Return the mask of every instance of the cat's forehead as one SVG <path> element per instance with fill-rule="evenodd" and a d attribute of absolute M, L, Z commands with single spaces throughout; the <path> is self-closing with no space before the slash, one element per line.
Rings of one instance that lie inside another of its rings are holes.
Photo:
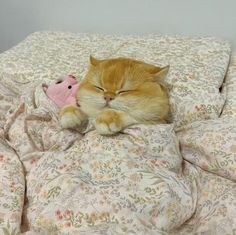
<path fill-rule="evenodd" d="M 115 90 L 123 88 L 130 88 L 139 84 L 143 82 L 144 80 L 144 70 L 140 67 L 140 63 L 135 63 L 131 61 L 127 60 L 116 60 L 112 61 L 108 61 L 104 63 L 101 64 L 95 68 L 92 69 L 92 80 L 93 84 L 98 86 L 102 86 L 107 89 L 111 90 Z"/>
<path fill-rule="evenodd" d="M 100 70 L 100 76 L 104 81 L 105 82 L 110 82 L 112 79 L 115 83 L 118 80 L 126 80 L 132 78 L 132 75 L 139 72 L 139 69 L 135 64 L 121 61 L 117 61 L 116 63 L 109 63 L 104 65 L 97 69 Z"/>
<path fill-rule="evenodd" d="M 96 85 L 106 86 L 113 87 L 121 87 L 123 84 L 125 80 L 127 71 L 126 70 L 123 66 L 119 66 L 118 64 L 111 64 L 108 66 L 100 66 L 93 70 L 92 71 L 91 75 L 91 79 L 93 83 L 96 83 Z"/>
<path fill-rule="evenodd" d="M 111 65 L 111 66 L 104 68 L 101 71 L 99 78 L 102 86 L 107 87 L 108 87 L 111 89 L 116 89 L 122 87 L 126 79 L 125 74 L 126 72 L 124 67 L 115 65 Z"/>

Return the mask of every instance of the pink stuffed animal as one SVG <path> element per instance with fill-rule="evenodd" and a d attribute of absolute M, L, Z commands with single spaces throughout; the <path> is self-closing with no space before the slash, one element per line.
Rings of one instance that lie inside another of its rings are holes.
<path fill-rule="evenodd" d="M 79 87 L 79 85 L 76 79 L 73 75 L 68 75 L 58 80 L 55 83 L 48 86 L 44 84 L 42 85 L 43 87 L 43 89 L 48 97 L 60 108 L 64 107 L 66 105 L 72 104 L 76 104 L 76 94 Z"/>

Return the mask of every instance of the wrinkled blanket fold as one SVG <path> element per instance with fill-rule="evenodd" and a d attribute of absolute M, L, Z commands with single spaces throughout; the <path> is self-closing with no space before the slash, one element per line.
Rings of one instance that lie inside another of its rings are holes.
<path fill-rule="evenodd" d="M 17 155 L 13 149 L 2 139 L 0 139 L 0 151 L 1 149 L 0 158 L 0 173 L 1 171 L 0 179 L 0 199 L 1 197 L 0 206 L 0 214 L 1 234 L 8 234 L 7 231 L 11 231 L 13 235 L 14 234 L 19 233 L 21 228 L 21 220 L 24 202 L 25 190 L 25 179 L 23 167 Z"/>
<path fill-rule="evenodd" d="M 133 127 L 116 137 L 105 137 L 98 135 L 96 131 L 89 132 L 84 138 L 78 141 L 68 150 L 64 153 L 47 153 L 37 164 L 28 176 L 29 184 L 28 196 L 29 200 L 28 216 L 33 229 L 38 231 L 47 220 L 48 231 L 54 231 L 56 225 L 58 230 L 66 233 L 66 231 L 76 234 L 87 231 L 87 227 L 93 230 L 100 227 L 113 234 L 121 232 L 129 234 L 136 233 L 154 233 L 168 231 L 180 226 L 183 222 L 190 218 L 195 209 L 197 193 L 196 183 L 197 173 L 194 167 L 189 164 L 185 166 L 189 174 L 183 174 L 182 160 L 175 137 L 172 126 L 166 125 L 144 127 L 146 126 Z"/>

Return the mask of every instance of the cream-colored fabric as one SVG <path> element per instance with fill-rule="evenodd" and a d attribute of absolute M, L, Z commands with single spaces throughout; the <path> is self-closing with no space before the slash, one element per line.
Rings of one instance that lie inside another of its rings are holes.
<path fill-rule="evenodd" d="M 227 97 L 223 111 L 221 115 L 221 117 L 236 117 L 236 57 L 234 54 L 231 58 L 230 63 L 229 69 L 228 69 L 226 77 L 224 82 L 223 89 L 223 95 L 224 93 Z"/>
<path fill-rule="evenodd" d="M 235 141 L 234 106 L 230 105 L 233 95 L 236 68 L 232 59 L 225 81 L 223 92 L 218 91 L 224 80 L 231 51 L 227 42 L 213 38 L 169 36 L 109 36 L 89 34 L 78 34 L 55 32 L 39 32 L 33 34 L 13 49 L 0 55 L 0 144 L 0 194 L 0 201 L 5 203 L 0 203 L 0 233 L 26 232 L 26 234 L 163 234 L 174 235 L 203 234 L 210 235 L 233 234 L 236 230 L 236 210 L 235 153 Z M 170 64 L 171 68 L 166 81 L 171 88 L 170 97 L 173 124 L 148 126 L 142 125 L 133 126 L 117 136 L 105 137 L 98 135 L 95 130 L 88 130 L 83 136 L 78 132 L 61 129 L 57 122 L 57 109 L 47 98 L 41 89 L 41 83 L 47 83 L 65 74 L 75 74 L 80 81 L 87 70 L 89 54 L 102 58 L 125 56 L 143 60 L 147 62 L 162 66 Z"/>
<path fill-rule="evenodd" d="M 11 234 L 19 234 L 21 227 L 21 218 L 23 209 L 24 201 L 25 185 L 25 181 L 23 167 L 17 155 L 12 148 L 8 145 L 6 141 L 0 138 L 0 234 L 10 234 L 6 232 L 11 230 Z"/>
<path fill-rule="evenodd" d="M 173 126 L 168 125 L 144 126 L 140 125 L 127 129 L 121 134 L 115 137 L 107 137 L 101 136 L 95 131 L 89 132 L 69 149 L 62 153 L 47 152 L 37 163 L 28 176 L 28 188 L 29 206 L 27 213 L 31 228 L 35 231 L 40 231 L 42 227 L 46 227 L 49 231 L 56 231 L 72 234 L 89 233 L 88 226 L 91 231 L 100 229 L 112 234 L 116 234 L 134 231 L 137 235 L 145 233 L 152 234 L 167 232 L 178 227 L 192 215 L 195 210 L 197 195 L 197 172 L 193 166 L 187 164 L 188 174 L 182 174 L 182 158 L 179 152 L 177 140 L 173 131 Z"/>
<path fill-rule="evenodd" d="M 182 153 L 185 159 L 194 164 L 200 167 L 205 170 L 221 176 L 232 180 L 236 182 L 236 142 L 235 144 L 236 136 L 236 118 L 223 118 L 214 120 L 200 121 L 190 124 L 186 126 L 178 133 L 178 137 L 180 142 Z"/>

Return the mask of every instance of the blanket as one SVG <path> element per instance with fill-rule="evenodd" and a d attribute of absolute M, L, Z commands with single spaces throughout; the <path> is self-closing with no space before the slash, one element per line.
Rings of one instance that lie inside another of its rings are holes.
<path fill-rule="evenodd" d="M 145 37 L 92 35 L 86 35 L 55 32 L 40 32 L 31 35 L 16 47 L 0 55 L 0 200 L 0 228 L 1 234 L 135 234 L 185 235 L 190 234 L 234 234 L 236 230 L 236 157 L 236 130 L 235 124 L 236 118 L 234 96 L 236 77 L 236 56 L 231 56 L 228 42 L 212 38 L 193 38 L 149 35 Z M 57 76 L 68 73 L 74 73 L 80 80 L 84 76 L 88 63 L 86 54 L 95 52 L 104 57 L 117 56 L 126 56 L 143 59 L 156 64 L 172 64 L 171 70 L 166 82 L 170 87 L 170 102 L 173 122 L 167 124 L 151 125 L 133 125 L 117 135 L 108 137 L 99 135 L 93 127 L 92 121 L 76 130 L 66 130 L 61 128 L 58 119 L 58 108 L 47 98 L 42 88 L 42 83 L 49 82 Z"/>
<path fill-rule="evenodd" d="M 4 135 L 8 144 L 19 158 L 24 167 L 25 178 L 21 176 L 21 180 L 26 180 L 27 184 L 26 196 L 21 193 L 19 200 L 23 200 L 25 196 L 27 207 L 24 212 L 23 226 L 39 233 L 43 230 L 52 233 L 78 234 L 100 229 L 114 234 L 122 232 L 131 233 L 151 233 L 164 232 L 180 226 L 185 221 L 190 217 L 195 209 L 197 197 L 197 170 L 189 164 L 184 164 L 178 147 L 178 143 L 174 131 L 174 126 L 170 124 L 145 126 L 139 125 L 128 128 L 118 136 L 110 137 L 101 136 L 93 129 L 87 130 L 83 136 L 77 131 L 61 129 L 58 120 L 58 110 L 55 106 L 46 96 L 40 84 L 32 93 L 32 97 L 27 96 L 25 102 L 21 103 L 21 98 L 17 109 L 7 120 L 4 129 Z M 34 108 L 30 108 L 32 102 L 36 104 Z M 19 217 L 23 210 L 20 206 Z M 183 164 L 186 171 L 183 175 Z"/>

